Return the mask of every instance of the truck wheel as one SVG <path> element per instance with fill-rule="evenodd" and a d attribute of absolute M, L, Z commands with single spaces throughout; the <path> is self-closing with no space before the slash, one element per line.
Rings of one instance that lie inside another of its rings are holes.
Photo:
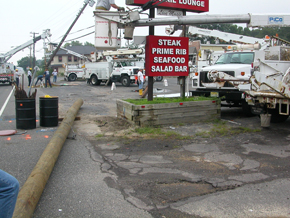
<path fill-rule="evenodd" d="M 99 81 L 97 76 L 96 75 L 92 75 L 91 77 L 91 81 L 92 85 L 100 85 L 100 81 Z"/>
<path fill-rule="evenodd" d="M 157 76 L 156 78 L 156 82 L 161 82 L 163 80 L 163 76 Z"/>
<path fill-rule="evenodd" d="M 252 106 L 247 103 L 246 101 L 242 101 L 242 109 L 244 114 L 249 117 L 254 116 L 256 115 L 252 113 Z"/>
<path fill-rule="evenodd" d="M 130 85 L 130 80 L 129 76 L 125 75 L 121 77 L 121 84 L 126 87 L 129 87 Z"/>
<path fill-rule="evenodd" d="M 71 81 L 75 81 L 77 79 L 77 75 L 73 73 L 69 75 L 68 80 Z"/>
<path fill-rule="evenodd" d="M 280 123 L 286 121 L 288 119 L 289 115 L 283 115 L 279 114 L 279 109 L 277 105 L 275 109 L 268 109 L 268 111 L 271 115 L 271 123 Z"/>

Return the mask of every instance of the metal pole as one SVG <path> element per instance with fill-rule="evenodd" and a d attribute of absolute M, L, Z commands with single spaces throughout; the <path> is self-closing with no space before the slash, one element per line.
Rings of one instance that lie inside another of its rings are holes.
<path fill-rule="evenodd" d="M 31 51 L 32 47 L 30 46 L 29 45 L 30 53 L 30 66 L 32 66 L 32 62 Z"/>
<path fill-rule="evenodd" d="M 149 101 L 153 101 L 153 82 L 154 84 L 153 78 L 154 77 L 150 76 L 148 78 L 148 93 L 147 100 Z M 150 8 L 149 13 L 149 18 L 155 18 L 155 8 Z M 155 34 L 154 31 L 154 26 L 149 26 L 149 35 L 153 35 Z"/>
<path fill-rule="evenodd" d="M 35 64 L 36 66 L 35 61 L 36 61 L 35 58 L 35 41 L 33 44 L 33 53 L 32 68 L 32 75 L 33 75 L 31 79 L 32 83 L 33 82 L 35 75 L 36 71 L 35 73 Z M 32 34 L 34 34 L 33 37 L 35 40 L 35 33 Z M 30 95 L 30 89 L 29 91 L 29 97 Z M 31 88 L 31 83 L 30 86 Z"/>
<path fill-rule="evenodd" d="M 181 76 L 180 78 L 179 76 L 180 86 L 180 97 L 184 99 L 185 97 L 185 76 Z M 186 37 L 186 25 L 183 25 L 183 37 Z M 186 15 L 186 11 L 184 9 L 183 11 L 183 17 L 187 16 Z"/>
<path fill-rule="evenodd" d="M 34 40 L 33 45 L 33 53 L 32 68 L 32 75 L 31 82 L 28 92 L 28 97 L 30 97 L 31 89 L 33 85 L 33 83 L 35 76 L 35 68 L 34 70 L 35 66 L 35 42 L 36 44 L 35 35 L 37 33 L 33 32 L 32 35 L 33 33 L 33 42 Z"/>
<path fill-rule="evenodd" d="M 182 17 L 169 17 L 165 19 L 163 18 L 155 18 L 141 19 L 135 22 L 134 21 L 134 26 L 137 27 L 143 26 L 174 25 L 184 25 L 205 24 L 226 23 L 244 23 L 248 24 L 251 20 L 251 16 L 249 14 L 243 15 L 197 15 Z"/>
<path fill-rule="evenodd" d="M 75 118 L 79 110 L 83 103 L 83 99 L 77 99 L 70 109 L 68 110 L 64 119 L 59 127 L 53 136 L 27 180 L 19 192 L 13 217 L 16 218 L 28 218 L 32 217 L 35 209 L 42 193 L 49 178 L 64 143 L 70 131 L 73 124 Z"/>

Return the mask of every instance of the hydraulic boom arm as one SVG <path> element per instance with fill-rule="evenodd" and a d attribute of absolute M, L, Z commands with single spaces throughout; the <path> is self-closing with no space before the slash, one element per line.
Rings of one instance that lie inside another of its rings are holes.
<path fill-rule="evenodd" d="M 78 53 L 65 48 L 59 48 L 66 51 L 68 51 L 66 52 L 80 58 L 80 59 L 84 59 L 83 60 L 92 62 L 93 61 L 84 55 Z"/>
<path fill-rule="evenodd" d="M 10 51 L 4 54 L 0 54 L 0 64 L 6 63 L 13 55 L 22 50 L 33 44 L 41 39 L 45 39 L 51 36 L 50 31 L 51 30 L 48 29 L 44 30 L 43 34 L 34 38 L 35 39 L 30 40 L 27 42 L 21 45 L 16 47 Z"/>

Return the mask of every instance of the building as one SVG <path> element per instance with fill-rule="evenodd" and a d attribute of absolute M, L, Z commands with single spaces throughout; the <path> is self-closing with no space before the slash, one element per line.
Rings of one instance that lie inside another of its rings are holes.
<path fill-rule="evenodd" d="M 51 63 L 51 68 L 56 68 L 59 73 L 64 73 L 65 69 L 65 65 L 77 65 L 84 64 L 84 60 L 78 57 L 68 53 L 67 51 L 63 50 L 62 51 L 61 47 L 54 57 Z M 91 54 L 91 52 L 95 52 L 96 50 L 97 49 L 93 46 L 85 46 L 80 45 L 76 46 L 69 46 L 65 48 L 79 54 L 87 57 L 90 58 Z"/>

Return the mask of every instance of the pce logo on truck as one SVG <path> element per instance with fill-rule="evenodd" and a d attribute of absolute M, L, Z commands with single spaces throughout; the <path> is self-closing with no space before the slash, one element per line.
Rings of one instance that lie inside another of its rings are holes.
<path fill-rule="evenodd" d="M 284 22 L 284 21 L 283 17 L 273 17 L 269 16 L 269 20 L 268 18 L 269 24 L 283 24 Z"/>

